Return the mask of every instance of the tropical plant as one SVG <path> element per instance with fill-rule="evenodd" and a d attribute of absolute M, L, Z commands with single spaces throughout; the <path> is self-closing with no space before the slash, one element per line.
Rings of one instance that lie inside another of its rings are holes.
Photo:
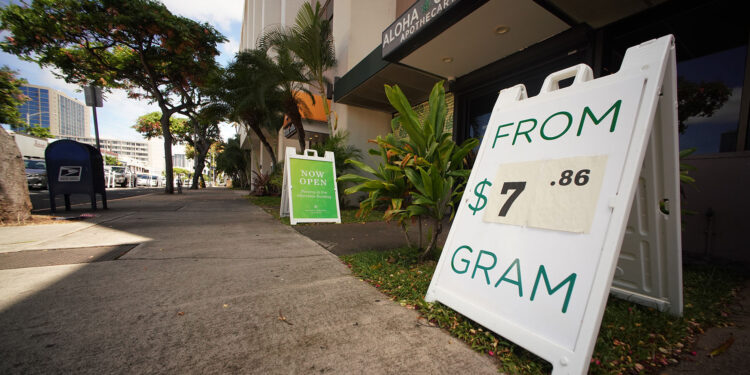
<path fill-rule="evenodd" d="M 316 99 L 306 87 L 307 79 L 303 73 L 303 65 L 298 58 L 290 52 L 287 48 L 280 47 L 276 49 L 276 66 L 275 73 L 280 88 L 281 102 L 284 112 L 296 129 L 301 152 L 305 150 L 306 137 L 302 117 L 303 113 L 309 114 L 309 109 L 302 99 L 302 95 L 308 95 L 314 105 Z"/>
<path fill-rule="evenodd" d="M 317 151 L 318 156 L 323 156 L 327 150 L 334 153 L 335 170 L 336 176 L 342 176 L 350 170 L 354 169 L 354 165 L 345 161 L 350 160 L 360 161 L 363 158 L 361 150 L 347 142 L 348 136 L 348 132 L 339 132 L 329 137 L 321 144 L 312 145 L 312 149 Z M 337 188 L 339 192 L 343 192 L 346 184 L 344 181 L 337 181 Z M 339 202 L 340 206 L 345 206 L 345 201 L 344 194 L 339 194 Z"/>
<path fill-rule="evenodd" d="M 281 92 L 275 75 L 268 73 L 274 71 L 275 65 L 264 50 L 249 50 L 238 53 L 233 61 L 229 64 L 224 73 L 208 91 L 215 102 L 207 106 L 207 111 L 218 113 L 228 120 L 237 122 L 244 126 L 247 134 L 252 131 L 259 139 L 269 155 L 274 167 L 277 163 L 275 152 L 262 129 L 267 129 L 272 133 L 277 133 L 282 124 L 281 117 L 282 105 Z"/>
<path fill-rule="evenodd" d="M 169 127 L 171 115 L 196 105 L 190 93 L 193 87 L 203 85 L 206 72 L 212 72 L 218 52 L 217 45 L 227 40 L 211 26 L 172 14 L 163 4 L 154 0 L 109 1 L 103 0 L 35 0 L 30 3 L 12 4 L 0 9 L 0 29 L 7 30 L 10 35 L 1 46 L 4 51 L 37 63 L 43 67 L 55 67 L 65 82 L 82 85 L 96 84 L 110 88 L 126 89 L 130 98 L 143 99 L 158 105 L 162 114 L 160 121 L 165 150 L 165 166 L 167 180 L 172 181 L 172 135 Z M 174 190 L 171 182 L 166 185 L 165 192 L 171 194 Z"/>
<path fill-rule="evenodd" d="M 390 205 L 384 216 L 387 219 L 395 217 L 402 221 L 407 217 L 425 218 L 430 222 L 429 241 L 421 254 L 420 259 L 424 259 L 436 246 L 438 236 L 442 231 L 442 221 L 453 214 L 462 194 L 470 170 L 466 168 L 465 158 L 478 144 L 478 140 L 471 138 L 466 140 L 459 146 L 454 142 L 450 133 L 444 131 L 446 115 L 445 94 L 442 80 L 434 86 L 429 98 L 429 113 L 420 124 L 418 116 L 398 86 L 385 86 L 386 96 L 393 107 L 399 112 L 399 116 L 394 118 L 407 133 L 408 138 L 398 139 L 391 134 L 384 137 L 378 137 L 375 142 L 380 146 L 380 150 L 371 150 L 371 154 L 382 155 L 384 162 L 377 171 L 361 163 L 353 162 L 361 169 L 374 175 L 375 179 L 349 174 L 339 179 L 360 184 L 346 190 L 347 195 L 361 190 L 368 193 L 368 198 L 359 205 L 371 206 L 383 198 L 390 200 Z M 404 198 L 403 193 L 408 194 L 408 201 Z M 400 176 L 401 172 L 405 176 L 406 182 Z"/>
<path fill-rule="evenodd" d="M 316 0 L 314 9 L 310 3 L 305 2 L 297 13 L 294 26 L 287 28 L 280 26 L 270 29 L 261 37 L 259 45 L 264 49 L 274 48 L 291 51 L 305 66 L 307 79 L 316 91 L 326 98 L 328 80 L 325 76 L 325 72 L 336 65 L 335 52 L 332 34 L 332 24 L 330 20 L 325 18 L 320 3 Z M 332 127 L 330 122 L 331 111 L 327 101 L 323 99 L 323 105 L 326 116 L 329 120 L 329 133 L 336 129 L 335 116 Z"/>
<path fill-rule="evenodd" d="M 224 173 L 229 176 L 232 180 L 234 187 L 242 188 L 246 188 L 250 186 L 250 177 L 247 172 L 250 161 L 250 154 L 248 150 L 244 150 L 240 145 L 239 136 L 235 136 L 221 146 L 221 150 L 216 157 L 216 166 L 217 170 Z"/>

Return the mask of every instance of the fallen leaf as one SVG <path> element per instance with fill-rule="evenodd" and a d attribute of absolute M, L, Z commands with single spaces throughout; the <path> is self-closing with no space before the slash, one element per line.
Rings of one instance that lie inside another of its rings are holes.
<path fill-rule="evenodd" d="M 281 310 L 279 310 L 279 314 L 278 319 L 279 320 L 287 324 L 292 325 L 294 324 L 290 322 L 289 322 L 286 317 L 282 314 Z"/>
<path fill-rule="evenodd" d="M 636 363 L 635 366 L 634 366 L 637 371 L 642 371 L 646 368 L 644 366 L 639 363 Z"/>
<path fill-rule="evenodd" d="M 179 316 L 183 316 L 185 313 L 181 311 L 176 314 Z"/>
<path fill-rule="evenodd" d="M 227 304 L 223 304 L 223 308 L 227 308 L 230 306 Z"/>
<path fill-rule="evenodd" d="M 708 357 L 714 357 L 724 352 L 734 343 L 735 339 L 730 333 L 730 336 L 726 341 L 709 353 Z"/>

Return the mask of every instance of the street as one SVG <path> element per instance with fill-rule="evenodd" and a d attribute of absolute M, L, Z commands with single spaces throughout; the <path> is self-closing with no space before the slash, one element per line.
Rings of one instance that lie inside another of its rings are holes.
<path fill-rule="evenodd" d="M 107 189 L 107 201 L 111 200 L 153 193 L 157 193 L 163 191 L 164 187 L 138 187 L 136 188 L 121 188 Z M 37 214 L 42 213 L 48 213 L 50 209 L 50 203 L 49 190 L 30 190 L 30 198 L 33 209 L 33 213 Z M 86 209 L 90 208 L 90 199 L 88 195 L 82 194 L 72 194 L 70 198 L 71 205 L 82 204 L 86 204 Z M 58 212 L 64 212 L 64 195 L 56 195 L 56 204 Z M 102 208 L 101 196 L 97 194 L 97 207 Z"/>

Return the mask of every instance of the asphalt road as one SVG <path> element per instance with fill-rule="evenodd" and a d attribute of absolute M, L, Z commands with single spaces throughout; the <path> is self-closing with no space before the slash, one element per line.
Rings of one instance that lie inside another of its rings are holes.
<path fill-rule="evenodd" d="M 107 201 L 115 199 L 141 195 L 163 191 L 164 187 L 139 187 L 137 188 L 121 188 L 107 189 Z M 50 212 L 50 199 L 48 190 L 30 190 L 30 198 L 33 209 L 33 213 L 44 214 Z M 71 200 L 71 205 L 82 204 L 86 204 L 88 209 L 90 206 L 90 199 L 88 195 L 84 194 L 72 194 L 70 198 Z M 56 199 L 57 213 L 65 212 L 64 199 L 63 195 L 57 195 Z M 102 209 L 101 196 L 97 193 L 97 208 Z"/>

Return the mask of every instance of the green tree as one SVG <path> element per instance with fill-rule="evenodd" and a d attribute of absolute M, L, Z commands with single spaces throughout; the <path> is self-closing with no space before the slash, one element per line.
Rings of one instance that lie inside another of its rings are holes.
<path fill-rule="evenodd" d="M 30 99 L 20 90 L 20 86 L 28 82 L 22 78 L 17 77 L 17 73 L 5 65 L 0 70 L 0 123 L 9 125 L 14 128 L 25 128 L 26 123 L 21 117 L 17 108 Z"/>
<path fill-rule="evenodd" d="M 162 113 L 157 111 L 140 116 L 136 121 L 132 128 L 141 134 L 144 138 L 149 139 L 162 136 L 163 132 L 161 128 L 161 118 L 163 117 Z M 185 136 L 189 130 L 188 119 L 183 117 L 170 117 L 170 132 L 173 136 L 172 141 L 173 145 L 181 141 Z"/>
<path fill-rule="evenodd" d="M 105 165 L 109 165 L 118 166 L 122 165 L 122 164 L 115 156 L 105 155 L 104 157 Z"/>
<path fill-rule="evenodd" d="M 211 90 L 211 96 L 216 101 L 205 110 L 222 114 L 227 120 L 237 122 L 244 126 L 247 134 L 252 131 L 259 139 L 271 158 L 273 167 L 277 164 L 277 159 L 273 148 L 264 134 L 262 129 L 267 129 L 273 133 L 277 133 L 282 124 L 281 115 L 282 110 L 281 91 L 278 85 L 278 81 L 273 73 L 275 67 L 274 63 L 264 50 L 250 50 L 238 53 L 233 61 L 229 64 L 221 78 Z"/>
<path fill-rule="evenodd" d="M 243 188 L 249 187 L 250 183 L 250 178 L 247 173 L 248 168 L 250 161 L 250 155 L 248 151 L 243 149 L 240 145 L 239 136 L 229 139 L 227 143 L 223 143 L 219 148 L 221 149 L 216 158 L 216 167 L 218 171 L 223 172 L 232 179 L 234 187 Z"/>
<path fill-rule="evenodd" d="M 194 180 L 191 189 L 198 189 L 198 183 L 197 179 L 202 175 L 202 171 L 205 165 L 205 157 L 212 143 L 219 139 L 219 119 L 206 117 L 206 115 L 201 113 L 196 113 L 191 110 L 186 112 L 193 116 L 192 118 L 176 117 L 170 117 L 170 131 L 173 136 L 173 144 L 180 142 L 186 143 L 192 152 L 189 158 L 194 160 L 194 169 L 193 176 Z M 151 139 L 162 135 L 161 126 L 161 121 L 162 114 L 159 112 L 153 112 L 139 117 L 133 128 L 140 133 L 147 139 Z"/>
<path fill-rule="evenodd" d="M 300 151 L 304 151 L 306 139 L 305 132 L 302 120 L 302 113 L 309 114 L 309 110 L 301 97 L 303 95 L 308 95 L 314 105 L 315 98 L 310 91 L 306 89 L 307 78 L 303 75 L 303 65 L 287 48 L 278 48 L 276 51 L 276 78 L 280 87 L 281 102 L 283 110 L 297 130 L 298 139 L 300 147 Z"/>
<path fill-rule="evenodd" d="M 325 72 L 336 65 L 335 52 L 332 33 L 332 24 L 329 19 L 325 19 L 320 3 L 316 0 L 314 9 L 310 3 L 305 2 L 297 13 L 294 26 L 287 28 L 281 26 L 269 29 L 261 38 L 260 45 L 262 49 L 276 48 L 289 50 L 304 64 L 308 80 L 316 91 L 326 98 L 328 80 L 325 76 Z M 332 135 L 336 127 L 335 116 L 331 127 L 331 111 L 326 100 L 323 100 L 323 105 L 326 116 L 329 120 L 329 131 Z"/>
<path fill-rule="evenodd" d="M 204 74 L 215 66 L 215 57 L 218 53 L 217 44 L 227 40 L 211 26 L 172 14 L 164 5 L 154 0 L 33 0 L 31 4 L 9 5 L 0 11 L 0 28 L 8 30 L 11 34 L 2 45 L 3 50 L 45 67 L 50 66 L 58 68 L 61 76 L 69 83 L 84 85 L 95 83 L 111 88 L 126 89 L 132 98 L 147 100 L 158 105 L 162 114 L 160 121 L 165 150 L 166 178 L 171 181 L 173 176 L 171 153 L 172 139 L 169 124 L 172 114 L 195 105 L 189 93 L 190 89 L 203 83 Z M 164 192 L 172 194 L 175 188 L 169 182 Z"/>

